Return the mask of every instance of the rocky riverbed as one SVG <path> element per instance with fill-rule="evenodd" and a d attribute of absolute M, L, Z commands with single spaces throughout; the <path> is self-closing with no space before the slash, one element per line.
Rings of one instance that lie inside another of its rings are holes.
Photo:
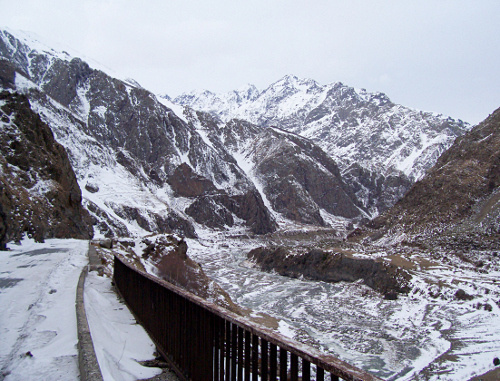
<path fill-rule="evenodd" d="M 500 334 L 500 292 L 497 281 L 499 273 L 498 267 L 479 273 L 474 266 L 458 266 L 429 260 L 415 248 L 400 251 L 381 248 L 372 248 L 364 252 L 351 250 L 353 257 L 377 259 L 404 268 L 411 276 L 408 293 L 399 295 L 397 300 L 388 300 L 379 292 L 369 287 L 361 281 L 332 283 L 308 280 L 303 277 L 286 277 L 274 272 L 263 272 L 248 261 L 247 254 L 257 247 L 280 244 L 300 246 L 310 244 L 325 248 L 329 245 L 322 232 L 298 232 L 294 234 L 275 235 L 265 238 L 231 237 L 222 233 L 207 235 L 198 240 L 188 240 L 188 253 L 231 297 L 235 303 L 258 312 L 267 313 L 280 319 L 278 330 L 283 334 L 315 346 L 387 380 L 406 380 L 418 378 L 424 380 L 449 380 L 464 379 L 484 373 L 494 368 L 493 359 L 500 355 L 500 344 L 497 339 Z M 330 239 L 330 246 L 343 243 Z"/>

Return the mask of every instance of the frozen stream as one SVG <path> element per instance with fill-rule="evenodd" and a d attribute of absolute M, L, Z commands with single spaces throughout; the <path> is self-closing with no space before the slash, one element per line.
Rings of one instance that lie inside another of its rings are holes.
<path fill-rule="evenodd" d="M 483 373 L 492 368 L 492 359 L 500 354 L 500 312 L 495 303 L 492 311 L 479 310 L 470 302 L 455 301 L 451 298 L 433 298 L 424 293 L 417 292 L 393 301 L 385 300 L 366 286 L 358 283 L 343 283 L 333 284 L 289 278 L 251 268 L 245 262 L 248 251 L 262 243 L 254 241 L 207 239 L 198 241 L 188 240 L 188 254 L 202 265 L 206 273 L 218 282 L 231 296 L 236 303 L 281 319 L 280 328 L 281 333 L 320 348 L 337 356 L 343 360 L 388 380 L 410 380 L 419 372 L 419 379 L 440 380 L 467 379 L 470 375 Z M 441 269 L 430 277 L 452 280 L 445 269 Z M 424 289 L 428 286 L 424 279 L 417 276 L 415 280 L 416 288 Z"/>

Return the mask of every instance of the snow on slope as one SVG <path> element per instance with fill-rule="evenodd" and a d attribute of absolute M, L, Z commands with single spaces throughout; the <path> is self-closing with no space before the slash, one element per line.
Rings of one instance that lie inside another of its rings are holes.
<path fill-rule="evenodd" d="M 287 75 L 259 93 L 255 88 L 250 97 L 244 92 L 233 91 L 226 94 L 215 94 L 208 91 L 187 93 L 175 98 L 173 102 L 215 114 L 224 120 L 240 118 L 259 125 L 271 126 L 276 125 L 313 140 L 335 159 L 344 170 L 354 163 L 360 164 L 364 167 L 387 175 L 393 172 L 402 172 L 414 181 L 419 179 L 445 149 L 460 135 L 470 128 L 466 123 L 432 113 L 427 113 L 394 104 L 383 93 L 369 93 L 363 89 L 355 89 L 339 83 L 320 85 L 313 80 Z"/>
<path fill-rule="evenodd" d="M 121 74 L 101 63 L 89 57 L 69 46 L 62 44 L 58 41 L 53 40 L 49 40 L 45 37 L 42 38 L 32 31 L 17 30 L 10 28 L 1 28 L 0 34 L 4 36 L 4 41 L 10 41 L 12 50 L 15 51 L 19 50 L 17 57 L 23 60 L 22 56 L 26 53 L 23 46 L 18 44 L 15 39 L 19 40 L 23 45 L 28 47 L 32 51 L 46 55 L 49 59 L 48 61 L 50 66 L 56 60 L 70 61 L 74 58 L 77 57 L 88 63 L 94 69 L 99 70 L 115 78 L 119 79 L 133 87 L 141 87 L 138 82 Z M 29 62 L 27 62 L 28 67 L 32 67 L 31 61 L 36 56 L 27 54 Z M 29 74 L 33 74 L 31 71 Z"/>
<path fill-rule="evenodd" d="M 147 231 L 178 229 L 182 235 L 195 235 L 192 226 L 196 226 L 196 216 L 188 216 L 183 212 L 195 199 L 182 197 L 169 186 L 176 169 L 183 163 L 188 164 L 196 174 L 203 176 L 229 197 L 244 195 L 255 190 L 252 184 L 219 142 L 213 144 L 199 123 L 197 115 L 188 117 L 181 108 L 165 99 L 159 100 L 152 94 L 130 81 L 125 83 L 92 69 L 84 62 L 65 53 L 59 54 L 25 37 L 20 41 L 7 32 L 2 32 L 0 42 L 1 54 L 20 69 L 15 81 L 17 89 L 28 96 L 34 109 L 52 129 L 58 141 L 64 145 L 68 152 L 84 196 L 84 203 L 103 228 L 102 234 L 126 235 L 131 234 L 143 234 Z M 234 218 L 240 224 L 248 221 Z"/>

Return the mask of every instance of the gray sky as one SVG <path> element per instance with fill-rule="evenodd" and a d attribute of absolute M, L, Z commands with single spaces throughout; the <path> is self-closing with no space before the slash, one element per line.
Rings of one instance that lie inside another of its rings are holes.
<path fill-rule="evenodd" d="M 385 92 L 394 102 L 419 109 L 438 112 L 476 124 L 500 106 L 500 0 L 347 0 L 343 1 L 329 0 L 226 0 L 195 1 L 183 0 L 0 0 L 0 27 L 34 32 L 42 39 L 63 44 L 140 83 L 149 90 L 174 96 L 194 89 L 207 89 L 217 92 L 225 92 L 252 83 L 262 90 L 288 73 L 314 79 L 322 84 L 340 81 L 349 86 Z"/>

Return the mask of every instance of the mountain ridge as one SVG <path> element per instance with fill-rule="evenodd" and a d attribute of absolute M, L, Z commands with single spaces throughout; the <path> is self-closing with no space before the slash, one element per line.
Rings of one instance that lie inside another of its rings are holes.
<path fill-rule="evenodd" d="M 291 179 L 303 178 L 290 184 L 282 181 L 280 193 L 286 194 L 290 189 L 294 195 L 294 203 L 281 202 L 279 209 L 272 202 L 264 203 L 264 199 L 275 193 L 267 178 L 265 190 L 253 181 L 275 175 L 273 165 L 269 166 L 257 176 L 250 178 L 221 139 L 219 133 L 227 123 L 206 113 L 181 108 L 165 99 L 159 99 L 152 93 L 130 81 L 124 82 L 90 66 L 82 59 L 63 53 L 40 51 L 17 39 L 4 30 L 0 35 L 0 56 L 14 66 L 13 86 L 28 97 L 33 108 L 52 129 L 57 138 L 66 148 L 83 192 L 83 202 L 93 217 L 98 234 L 113 235 L 146 234 L 144 232 L 176 233 L 192 238 L 205 229 L 249 229 L 252 233 L 263 234 L 276 230 L 275 216 L 279 216 L 281 223 L 316 224 L 324 227 L 326 215 L 329 223 L 340 217 L 340 226 L 346 225 L 343 215 L 345 210 L 351 210 L 350 217 L 362 216 L 363 211 L 357 208 L 358 201 L 337 173 L 325 174 L 343 196 L 344 205 L 332 208 L 311 194 L 315 190 L 304 182 L 303 174 L 290 172 Z M 266 137 L 275 144 L 292 147 L 286 151 L 287 162 L 296 162 L 302 152 L 290 135 L 272 133 Z M 301 161 L 303 168 L 316 168 L 315 158 Z M 192 193 L 180 191 L 180 187 L 200 187 L 200 191 Z M 260 134 L 266 127 L 254 125 L 253 129 Z M 226 135 L 232 135 L 231 129 L 226 129 Z M 234 120 L 231 125 L 242 123 Z"/>
<path fill-rule="evenodd" d="M 341 173 L 349 178 L 350 183 L 358 188 L 357 196 L 373 216 L 393 205 L 408 190 L 412 183 L 421 178 L 453 140 L 471 128 L 467 123 L 437 114 L 424 112 L 395 104 L 382 92 L 370 93 L 363 89 L 355 89 L 340 82 L 322 85 L 311 79 L 301 79 L 293 75 L 287 75 L 250 97 L 234 96 L 239 91 L 217 94 L 209 91 L 193 92 L 175 97 L 172 102 L 210 113 L 226 121 L 236 117 L 262 126 L 275 126 L 311 139 L 335 160 L 341 169 Z M 385 198 L 382 193 L 393 195 Z"/>

